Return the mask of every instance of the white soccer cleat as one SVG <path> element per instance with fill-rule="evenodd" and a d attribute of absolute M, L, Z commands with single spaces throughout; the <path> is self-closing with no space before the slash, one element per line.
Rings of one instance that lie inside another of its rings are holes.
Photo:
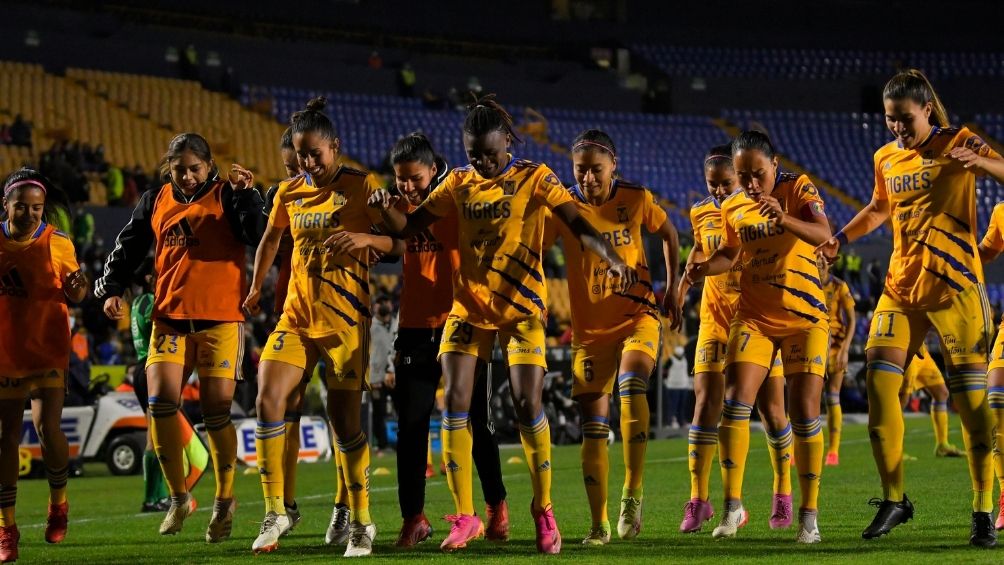
<path fill-rule="evenodd" d="M 621 499 L 621 507 L 617 527 L 619 539 L 634 539 L 640 533 L 642 525 L 642 500 L 629 497 Z"/>
<path fill-rule="evenodd" d="M 718 526 L 713 530 L 712 535 L 714 539 L 733 538 L 737 533 L 738 529 L 746 524 L 748 520 L 748 514 L 741 505 L 736 509 L 731 511 L 727 510 L 725 511 Z"/>
<path fill-rule="evenodd" d="M 271 552 L 277 549 L 279 545 L 279 539 L 284 529 L 288 529 L 289 525 L 289 518 L 285 515 L 280 515 L 275 512 L 268 512 L 265 517 L 262 523 L 259 535 L 253 543 L 252 550 L 255 554 Z"/>
<path fill-rule="evenodd" d="M 297 506 L 292 506 L 285 505 L 286 515 L 289 519 L 288 526 L 282 531 L 281 535 L 284 536 L 290 533 L 302 519 L 301 514 Z"/>
<path fill-rule="evenodd" d="M 214 503 L 214 507 L 212 516 L 206 531 L 206 539 L 207 543 L 218 543 L 229 538 L 232 531 L 233 517 L 236 507 L 236 500 L 232 498 L 228 501 L 222 501 L 217 499 Z"/>
<path fill-rule="evenodd" d="M 180 502 L 176 502 L 173 498 L 169 508 L 160 526 L 159 533 L 162 535 L 174 535 L 181 531 L 185 520 L 189 516 L 195 511 L 196 507 L 195 499 L 190 494 L 186 494 L 184 499 Z"/>
<path fill-rule="evenodd" d="M 344 557 L 355 557 L 368 556 L 372 554 L 372 546 L 376 531 L 375 525 L 371 523 L 366 525 L 356 522 L 352 522 L 350 529 L 350 533 Z"/>
<path fill-rule="evenodd" d="M 348 506 L 344 505 L 336 505 L 333 510 L 331 520 L 325 535 L 325 543 L 328 545 L 342 545 L 347 543 L 349 536 L 350 517 L 351 515 Z"/>
<path fill-rule="evenodd" d="M 811 511 L 799 510 L 799 529 L 796 538 L 796 543 L 809 544 L 813 544 L 822 542 L 818 527 L 817 520 L 817 511 Z"/>

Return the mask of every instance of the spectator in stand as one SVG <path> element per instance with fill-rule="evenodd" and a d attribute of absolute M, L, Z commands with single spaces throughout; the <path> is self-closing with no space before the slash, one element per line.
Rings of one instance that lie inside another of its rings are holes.
<path fill-rule="evenodd" d="M 857 287 L 861 285 L 861 279 L 862 259 L 855 249 L 851 248 L 846 257 L 846 263 L 847 279 L 853 286 Z"/>
<path fill-rule="evenodd" d="M 402 66 L 398 74 L 398 88 L 400 96 L 409 98 L 415 95 L 414 89 L 416 81 L 416 73 L 410 63 L 406 62 Z"/>
<path fill-rule="evenodd" d="M 93 244 L 95 231 L 94 217 L 83 205 L 77 204 L 72 224 L 73 240 L 78 256 L 84 257 L 87 262 L 87 258 L 88 252 Z"/>
<path fill-rule="evenodd" d="M 115 166 L 109 166 L 105 178 L 105 184 L 107 188 L 107 202 L 109 206 L 120 206 L 122 203 L 125 182 L 123 172 L 121 169 Z"/>
<path fill-rule="evenodd" d="M 31 148 L 33 146 L 32 141 L 32 125 L 28 122 L 24 120 L 21 114 L 17 114 L 9 129 L 9 133 L 12 145 Z"/>
<path fill-rule="evenodd" d="M 674 429 L 678 429 L 682 427 L 689 427 L 690 419 L 687 415 L 687 410 L 689 398 L 693 393 L 693 382 L 688 373 L 687 360 L 684 347 L 678 345 L 673 349 L 673 353 L 666 362 L 668 366 L 664 383 L 663 398 L 664 408 L 662 418 L 662 423 Z"/>
<path fill-rule="evenodd" d="M 397 332 L 397 322 L 390 297 L 382 294 L 375 300 L 371 327 L 370 376 L 373 435 L 375 437 L 378 453 L 387 447 L 386 419 L 389 394 L 395 384 L 395 370 L 393 362 L 394 342 Z"/>

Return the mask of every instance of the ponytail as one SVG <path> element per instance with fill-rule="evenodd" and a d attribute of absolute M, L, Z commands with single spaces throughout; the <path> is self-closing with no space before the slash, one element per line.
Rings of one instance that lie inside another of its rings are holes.
<path fill-rule="evenodd" d="M 946 127 L 950 125 L 947 111 L 927 77 L 919 69 L 909 69 L 898 73 L 889 80 L 883 89 L 883 99 L 899 100 L 910 99 L 923 107 L 930 102 L 932 110 L 928 121 L 932 126 Z"/>

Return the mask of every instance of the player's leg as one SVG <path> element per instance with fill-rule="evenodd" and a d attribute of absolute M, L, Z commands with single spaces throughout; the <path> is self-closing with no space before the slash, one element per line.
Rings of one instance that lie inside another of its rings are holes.
<path fill-rule="evenodd" d="M 582 443 L 580 453 L 583 480 L 589 505 L 592 524 L 589 533 L 583 540 L 583 545 L 603 545 L 610 542 L 611 532 L 607 510 L 609 466 L 608 447 L 610 432 L 609 415 L 610 395 L 602 392 L 586 392 L 573 395 L 579 405 L 581 416 Z M 613 374 L 607 379 L 612 382 Z"/>
<path fill-rule="evenodd" d="M 469 414 L 478 356 L 458 351 L 443 351 L 440 358 L 445 382 L 444 395 L 445 407 L 442 420 L 442 442 L 443 458 L 447 472 L 447 481 L 455 506 L 456 514 L 447 518 L 451 523 L 451 531 L 440 547 L 445 551 L 453 551 L 465 547 L 469 541 L 481 537 L 484 532 L 484 525 L 475 514 L 473 499 L 473 436 L 471 431 Z"/>
<path fill-rule="evenodd" d="M 992 415 L 994 427 L 993 462 L 1000 491 L 998 514 L 995 525 L 997 530 L 1004 530 L 1004 456 L 1002 452 L 1004 448 L 1004 328 L 1004 322 L 998 329 L 996 340 L 991 353 L 987 379 L 988 383 L 988 406 Z"/>
<path fill-rule="evenodd" d="M 785 381 L 780 358 L 775 358 L 771 371 L 758 392 L 756 404 L 764 429 L 773 472 L 773 489 L 771 512 L 768 522 L 772 529 L 786 528 L 792 524 L 792 501 L 791 466 L 793 455 L 793 435 L 785 405 Z"/>
<path fill-rule="evenodd" d="M 621 430 L 625 471 L 618 522 L 618 534 L 621 539 L 631 539 L 639 535 L 642 525 L 643 477 L 650 425 L 650 414 L 647 394 L 650 376 L 655 366 L 654 350 L 647 351 L 640 348 L 634 339 L 629 339 L 621 358 L 617 377 L 621 412 Z M 657 329 L 651 338 L 643 340 L 659 344 L 659 333 Z"/>
<path fill-rule="evenodd" d="M 143 462 L 144 500 L 141 510 L 145 512 L 154 512 L 167 510 L 168 504 L 168 492 L 163 473 L 153 448 L 152 438 L 150 432 L 149 394 L 147 382 L 146 369 L 146 357 L 137 361 L 132 374 L 133 387 L 138 401 L 145 415 L 147 422 L 146 442 Z"/>
<path fill-rule="evenodd" d="M 688 434 L 688 466 L 691 482 L 690 500 L 685 504 L 684 517 L 679 528 L 681 532 L 692 533 L 700 531 L 702 524 L 714 516 L 713 507 L 709 501 L 709 486 L 711 469 L 718 446 L 718 427 L 721 416 L 724 397 L 725 378 L 723 373 L 727 339 L 724 334 L 717 338 L 705 334 L 711 329 L 705 322 L 699 330 L 694 367 L 695 406 L 693 419 Z"/>
<path fill-rule="evenodd" d="M 15 522 L 15 507 L 17 495 L 17 484 L 19 476 L 19 446 L 21 438 L 23 413 L 28 386 L 22 386 L 18 379 L 0 377 L 0 432 L 0 561 L 6 562 L 15 561 L 18 556 L 18 545 L 20 534 Z"/>
<path fill-rule="evenodd" d="M 828 443 L 825 464 L 833 466 L 839 465 L 839 450 L 843 424 L 842 409 L 840 402 L 840 392 L 845 374 L 844 371 L 837 371 L 832 368 L 836 353 L 831 349 L 830 360 L 827 365 L 827 377 L 825 385 L 825 399 L 827 414 Z"/>
<path fill-rule="evenodd" d="M 290 394 L 286 402 L 286 411 L 284 415 L 285 427 L 285 446 L 283 466 L 284 489 L 283 494 L 283 502 L 286 513 L 290 520 L 290 525 L 284 534 L 290 532 L 302 518 L 295 498 L 298 460 L 301 443 L 300 438 L 300 420 L 302 416 L 302 408 L 307 386 L 312 375 L 312 368 L 303 370 L 303 375 L 299 383 Z"/>
<path fill-rule="evenodd" d="M 157 361 L 152 352 L 147 368 L 150 417 L 150 433 L 155 451 L 170 492 L 171 504 L 160 527 L 161 535 L 174 535 L 182 529 L 184 521 L 195 509 L 195 502 L 188 491 L 185 467 L 183 430 L 179 418 L 181 390 L 184 377 L 183 355 L 180 363 L 168 361 Z M 155 347 L 159 341 L 166 352 L 171 346 L 171 337 L 150 342 Z M 183 336 L 176 343 L 183 344 Z M 154 330 L 158 327 L 155 321 Z"/>
<path fill-rule="evenodd" d="M 210 454 L 213 464 L 216 486 L 213 509 L 206 533 L 206 540 L 210 543 L 217 543 L 230 537 L 236 504 L 233 492 L 233 488 L 236 469 L 237 447 L 236 430 L 231 420 L 231 409 L 236 382 L 232 376 L 200 375 L 200 401 L 210 447 Z"/>
<path fill-rule="evenodd" d="M 65 379 L 60 372 L 52 371 L 50 374 L 38 377 L 33 384 L 31 395 L 32 419 L 39 437 L 49 488 L 49 500 L 46 524 L 45 538 L 48 543 L 59 543 L 66 537 L 68 505 L 66 492 L 69 470 L 69 449 L 66 437 L 61 428 L 62 411 L 65 397 Z"/>
<path fill-rule="evenodd" d="M 949 390 L 942 380 L 941 382 L 929 384 L 923 388 L 931 398 L 930 415 L 936 444 L 934 452 L 936 457 L 961 457 L 965 455 L 963 452 L 949 442 L 949 426 L 948 403 L 950 395 Z"/>
<path fill-rule="evenodd" d="M 470 417 L 473 439 L 473 461 L 478 473 L 486 506 L 485 512 L 486 522 L 486 538 L 491 541 L 501 542 L 509 540 L 509 527 L 507 493 L 503 482 L 499 449 L 491 414 L 491 397 L 494 391 L 492 367 L 490 363 L 479 360 L 470 409 Z"/>

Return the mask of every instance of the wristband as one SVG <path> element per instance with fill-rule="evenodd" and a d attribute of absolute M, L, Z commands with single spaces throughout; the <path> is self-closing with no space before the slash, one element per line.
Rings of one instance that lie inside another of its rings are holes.
<path fill-rule="evenodd" d="M 841 230 L 835 234 L 835 238 L 840 242 L 842 246 L 847 244 L 849 243 L 847 235 Z"/>

